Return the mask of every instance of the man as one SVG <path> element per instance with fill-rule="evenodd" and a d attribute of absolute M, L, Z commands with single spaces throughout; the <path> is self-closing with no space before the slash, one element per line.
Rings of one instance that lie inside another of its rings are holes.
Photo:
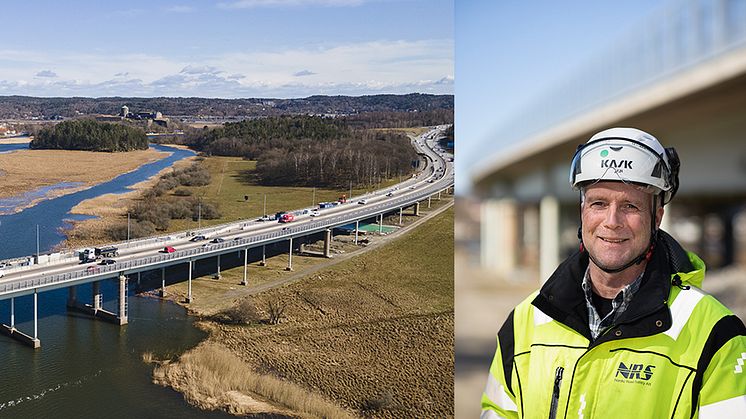
<path fill-rule="evenodd" d="M 581 194 L 580 250 L 563 262 L 541 288 L 514 309 L 497 335 L 497 349 L 482 399 L 482 418 L 714 418 L 746 418 L 746 330 L 742 321 L 718 301 L 700 290 L 706 266 L 695 254 L 684 251 L 674 239 L 659 228 L 665 206 L 678 191 L 678 156 L 672 148 L 664 149 L 652 135 L 633 128 L 613 128 L 598 133 L 578 149 L 572 162 L 570 182 Z"/>

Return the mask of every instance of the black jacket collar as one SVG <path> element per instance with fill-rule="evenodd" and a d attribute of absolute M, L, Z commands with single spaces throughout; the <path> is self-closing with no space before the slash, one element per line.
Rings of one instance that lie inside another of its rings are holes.
<path fill-rule="evenodd" d="M 626 311 L 617 319 L 616 326 L 608 330 L 593 343 L 594 345 L 614 339 L 647 336 L 667 330 L 672 322 L 670 311 L 667 306 L 671 286 L 670 277 L 673 272 L 689 272 L 692 268 L 685 251 L 669 234 L 659 230 L 654 251 L 643 276 L 641 285 Z M 554 319 L 568 326 L 592 341 L 588 320 L 587 309 L 581 283 L 589 262 L 587 252 L 576 252 L 561 263 L 542 288 L 532 304 Z"/>

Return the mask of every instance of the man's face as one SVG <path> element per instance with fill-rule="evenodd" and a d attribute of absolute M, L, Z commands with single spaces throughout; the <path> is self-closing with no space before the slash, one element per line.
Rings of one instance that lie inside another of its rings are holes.
<path fill-rule="evenodd" d="M 620 182 L 600 182 L 586 188 L 584 200 L 581 207 L 582 229 L 583 242 L 586 249 L 603 268 L 612 269 L 621 267 L 644 252 L 650 242 L 652 195 L 643 191 L 637 186 Z M 656 226 L 658 226 L 663 214 L 663 207 L 656 210 Z"/>

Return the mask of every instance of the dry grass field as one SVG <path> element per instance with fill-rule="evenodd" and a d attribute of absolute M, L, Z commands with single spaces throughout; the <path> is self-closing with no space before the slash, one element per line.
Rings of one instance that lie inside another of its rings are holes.
<path fill-rule="evenodd" d="M 453 207 L 412 230 L 399 233 L 367 252 L 305 275 L 288 273 L 300 278 L 281 287 L 255 294 L 236 284 L 244 272 L 241 267 L 225 272 L 221 280 L 201 279 L 193 283 L 194 300 L 207 299 L 231 302 L 234 307 L 250 307 L 256 314 L 257 321 L 243 325 L 226 324 L 210 320 L 209 315 L 199 324 L 211 333 L 209 339 L 176 361 L 159 366 L 155 373 L 155 381 L 186 393 L 190 402 L 202 407 L 247 414 L 247 403 L 218 403 L 214 400 L 256 400 L 269 404 L 254 412 L 282 414 L 290 408 L 293 417 L 330 417 L 295 407 L 291 403 L 313 395 L 322 404 L 328 400 L 352 415 L 381 418 L 418 417 L 453 417 L 454 336 L 453 289 Z M 231 352 L 233 362 L 221 364 L 225 373 L 250 368 L 245 381 L 255 381 L 256 385 L 217 387 L 212 380 L 220 371 L 202 369 L 206 354 Z M 282 396 L 272 396 L 258 384 L 278 380 L 295 385 Z M 266 322 L 270 304 L 284 307 L 281 324 L 272 325 Z M 219 309 L 214 302 L 189 307 L 212 315 Z M 183 377 L 198 370 L 203 372 L 185 388 Z M 183 284 L 174 284 L 166 291 L 172 295 L 182 295 Z M 280 255 L 278 264 L 258 269 L 279 270 L 286 256 Z"/>
<path fill-rule="evenodd" d="M 7 197 L 16 196 L 41 187 L 54 185 L 63 182 L 83 183 L 79 186 L 54 191 L 55 196 L 74 192 L 110 180 L 119 175 L 136 169 L 143 164 L 162 158 L 168 154 L 150 149 L 123 153 L 104 153 L 81 151 L 53 150 L 20 150 L 0 155 L 0 197 Z"/>

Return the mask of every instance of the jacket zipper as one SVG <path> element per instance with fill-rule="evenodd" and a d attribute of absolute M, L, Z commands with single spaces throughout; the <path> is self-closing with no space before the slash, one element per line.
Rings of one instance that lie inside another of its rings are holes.
<path fill-rule="evenodd" d="M 549 419 L 555 419 L 557 411 L 560 393 L 560 388 L 563 376 L 564 367 L 557 367 L 555 373 L 555 378 L 553 387 L 553 391 L 550 408 Z"/>

